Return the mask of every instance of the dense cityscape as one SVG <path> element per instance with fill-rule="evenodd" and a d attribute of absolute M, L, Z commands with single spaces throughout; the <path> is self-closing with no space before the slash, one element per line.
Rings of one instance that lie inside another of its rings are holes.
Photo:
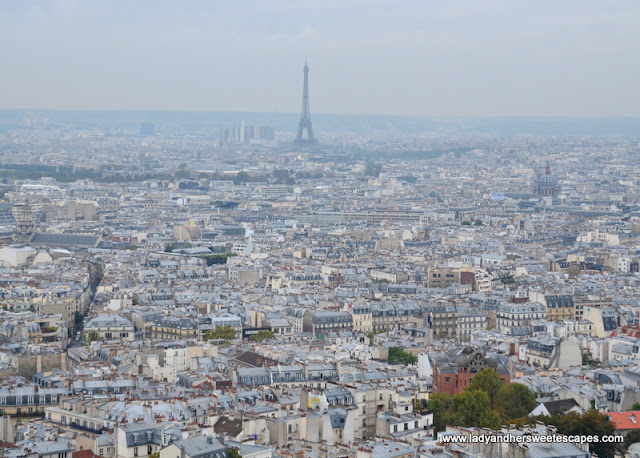
<path fill-rule="evenodd" d="M 408 136 L 382 141 L 355 134 L 327 132 L 301 140 L 293 132 L 246 124 L 209 126 L 198 135 L 181 135 L 161 123 L 106 129 L 46 121 L 37 113 L 5 123 L 1 139 L 1 228 L 0 435 L 6 457 L 164 457 L 183 456 L 305 457 L 582 456 L 610 456 L 638 438 L 640 408 L 639 241 L 640 230 L 638 142 L 627 138 Z M 621 435 L 631 440 L 623 443 L 446 443 L 446 436 L 583 434 Z M 311 120 L 303 110 L 300 125 Z"/>
<path fill-rule="evenodd" d="M 3 39 L 0 105 L 0 458 L 640 458 L 640 125 L 637 48 L 640 3 L 471 1 L 465 2 L 207 1 L 27 0 L 0 4 L 0 35 Z"/>

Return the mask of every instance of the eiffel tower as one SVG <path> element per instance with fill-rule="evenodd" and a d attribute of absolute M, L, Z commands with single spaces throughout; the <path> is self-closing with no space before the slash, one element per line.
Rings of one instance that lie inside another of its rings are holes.
<path fill-rule="evenodd" d="M 317 141 L 314 136 L 312 128 L 312 124 L 310 116 L 309 101 L 308 78 L 308 73 L 309 69 L 306 61 L 305 60 L 304 73 L 304 80 L 302 104 L 301 116 L 296 137 L 293 143 L 293 147 L 298 147 L 313 146 L 317 144 Z M 307 138 L 303 138 L 303 132 L 306 128 L 307 134 Z"/>

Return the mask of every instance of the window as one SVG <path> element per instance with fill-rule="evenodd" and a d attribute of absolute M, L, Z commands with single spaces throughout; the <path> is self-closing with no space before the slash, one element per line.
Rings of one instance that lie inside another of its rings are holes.
<path fill-rule="evenodd" d="M 393 426 L 394 433 L 395 432 L 399 431 L 398 430 L 398 426 L 397 424 Z"/>
<path fill-rule="evenodd" d="M 407 406 L 405 406 L 405 411 L 408 411 L 409 409 L 409 407 Z"/>
<path fill-rule="evenodd" d="M 404 423 L 404 429 L 405 431 L 409 429 L 408 427 L 408 423 Z"/>
<path fill-rule="evenodd" d="M 150 445 L 148 445 L 147 450 L 147 455 L 151 455 L 153 452 L 152 446 Z"/>
<path fill-rule="evenodd" d="M 134 447 L 134 457 L 137 457 L 138 455 L 138 447 Z"/>
<path fill-rule="evenodd" d="M 417 430 L 418 426 L 418 421 L 415 421 L 414 424 L 414 428 L 416 428 Z"/>

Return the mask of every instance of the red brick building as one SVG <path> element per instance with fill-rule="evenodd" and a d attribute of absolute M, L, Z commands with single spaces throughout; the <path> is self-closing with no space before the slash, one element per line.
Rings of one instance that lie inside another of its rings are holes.
<path fill-rule="evenodd" d="M 475 375 L 479 372 L 488 367 L 493 368 L 502 380 L 504 384 L 510 383 L 510 375 L 508 370 L 504 364 L 497 359 L 492 357 L 485 357 L 483 352 L 472 347 L 467 346 L 463 347 L 457 347 L 434 357 L 432 362 L 433 372 L 433 393 L 441 392 L 453 395 L 460 393 L 465 390 Z"/>

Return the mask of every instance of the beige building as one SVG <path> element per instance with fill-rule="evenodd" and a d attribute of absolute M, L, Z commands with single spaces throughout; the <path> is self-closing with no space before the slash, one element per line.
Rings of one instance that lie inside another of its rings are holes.
<path fill-rule="evenodd" d="M 367 334 L 373 331 L 373 320 L 371 307 L 361 304 L 345 303 L 343 306 L 343 310 L 348 312 L 352 315 L 353 321 L 353 331 L 360 333 Z"/>

